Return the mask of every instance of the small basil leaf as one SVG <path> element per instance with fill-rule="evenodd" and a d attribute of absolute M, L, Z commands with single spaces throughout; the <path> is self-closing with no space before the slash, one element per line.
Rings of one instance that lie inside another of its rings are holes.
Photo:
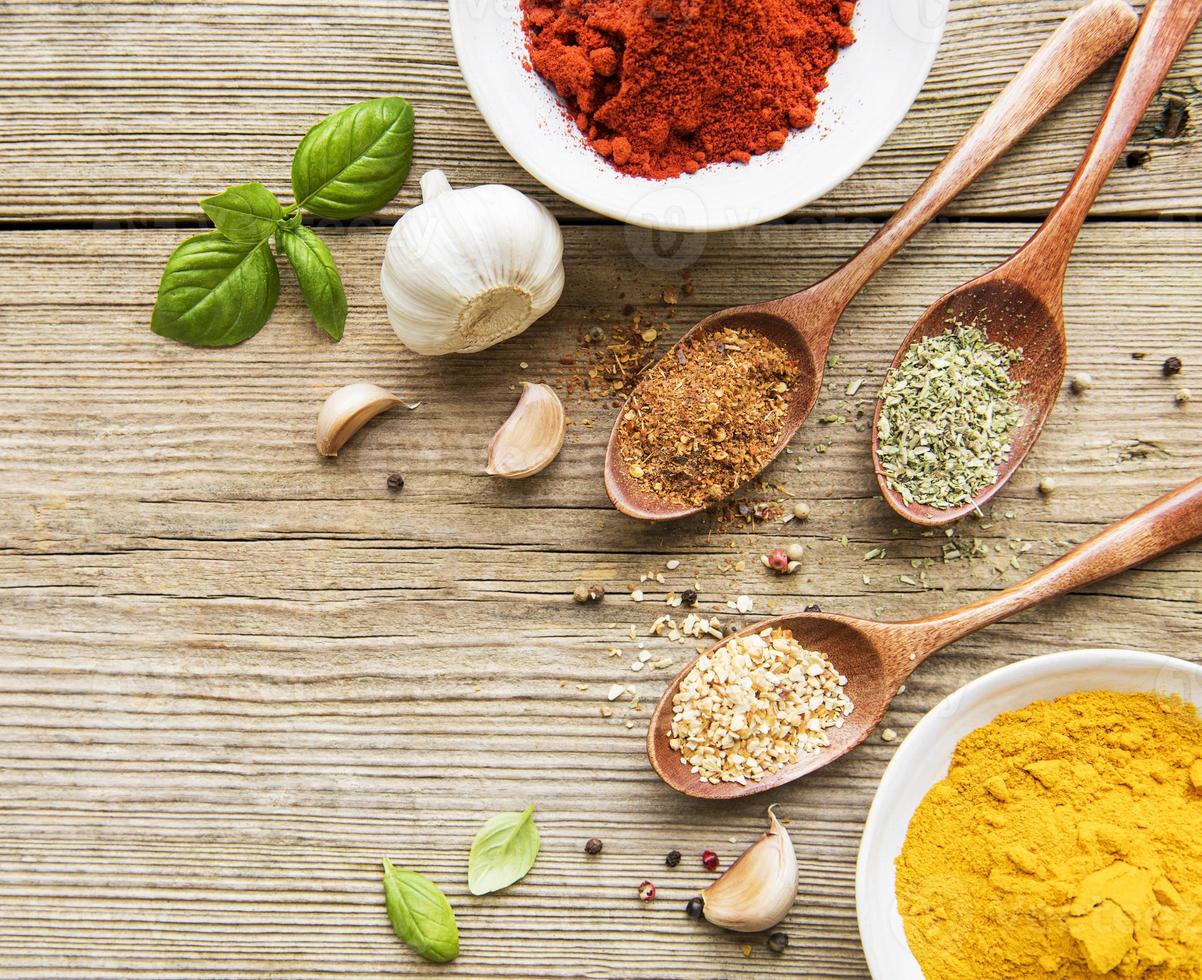
<path fill-rule="evenodd" d="M 347 313 L 347 302 L 342 282 L 333 258 L 326 245 L 316 233 L 303 225 L 295 229 L 283 231 L 279 236 L 280 245 L 295 272 L 304 298 L 318 325 L 336 341 L 342 339 Z"/>
<path fill-rule="evenodd" d="M 278 298 L 280 276 L 267 240 L 254 244 L 230 242 L 214 231 L 187 239 L 171 255 L 164 270 L 150 326 L 155 333 L 186 343 L 204 346 L 228 346 L 242 342 L 259 331 L 269 318 Z"/>
<path fill-rule="evenodd" d="M 257 243 L 270 236 L 283 212 L 279 202 L 270 190 L 257 182 L 230 187 L 220 194 L 201 201 L 200 205 L 222 235 L 233 242 L 248 243 Z"/>
<path fill-rule="evenodd" d="M 297 205 L 316 215 L 333 219 L 348 220 L 376 211 L 392 199 L 403 184 L 412 160 L 414 113 L 409 103 L 401 97 L 388 97 L 358 103 L 327 117 L 310 129 L 297 148 L 292 161 L 292 185 Z"/>
<path fill-rule="evenodd" d="M 396 934 L 422 957 L 433 962 L 447 962 L 455 958 L 459 953 L 458 930 L 453 910 L 443 892 L 429 879 L 415 872 L 396 868 L 385 857 L 383 882 L 388 916 Z"/>
<path fill-rule="evenodd" d="M 540 847 L 540 834 L 532 818 L 534 807 L 533 803 L 525 811 L 500 813 L 488 820 L 476 835 L 469 854 L 469 889 L 475 895 L 483 895 L 506 887 L 523 878 L 532 867 Z"/>

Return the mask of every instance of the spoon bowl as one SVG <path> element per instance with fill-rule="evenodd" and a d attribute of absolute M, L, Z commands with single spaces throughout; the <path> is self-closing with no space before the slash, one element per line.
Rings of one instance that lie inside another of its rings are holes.
<path fill-rule="evenodd" d="M 929 618 L 899 622 L 877 622 L 824 613 L 806 613 L 777 617 L 745 628 L 735 635 L 743 636 L 769 628 L 787 628 L 802 646 L 825 654 L 846 679 L 845 691 L 854 706 L 841 728 L 827 729 L 830 745 L 808 754 L 755 782 L 709 782 L 693 772 L 670 745 L 675 696 L 696 658 L 672 680 L 651 716 L 647 738 L 648 757 L 653 768 L 669 786 L 687 795 L 707 799 L 729 799 L 748 796 L 783 786 L 843 756 L 863 742 L 879 724 L 899 687 L 926 658 L 949 644 L 999 620 L 1069 592 L 1100 581 L 1202 537 L 1202 481 L 1202 476 L 1121 520 L 1020 583 L 957 610 Z M 707 654 L 729 641 L 729 637 L 711 646 Z"/>
<path fill-rule="evenodd" d="M 817 752 L 805 753 L 795 762 L 753 783 L 702 781 L 670 746 L 674 699 L 695 660 L 674 678 L 652 714 L 647 737 L 648 757 L 654 769 L 667 784 L 688 795 L 710 799 L 730 799 L 770 790 L 792 781 L 841 757 L 863 742 L 879 724 L 900 683 L 891 684 L 892 672 L 883 660 L 891 647 L 883 634 L 902 627 L 898 624 L 880 624 L 832 614 L 804 613 L 764 620 L 737 633 L 740 637 L 771 628 L 788 629 L 804 648 L 822 651 L 847 680 L 845 691 L 855 707 L 841 727 L 826 730 L 831 744 Z M 712 645 L 705 654 L 711 654 L 731 638 L 727 638 Z"/>
<path fill-rule="evenodd" d="M 1023 358 L 1011 367 L 1010 376 L 1022 386 L 1016 399 L 1023 414 L 1023 424 L 1011 434 L 1011 451 L 993 483 L 981 490 L 971 501 L 944 510 L 916 502 L 908 502 L 890 484 L 879 463 L 879 422 L 884 403 L 877 399 L 872 426 L 872 454 L 877 482 L 887 503 L 899 515 L 915 523 L 928 526 L 946 525 L 982 507 L 1003 487 L 1037 441 L 1057 399 L 1067 364 L 1067 346 L 1062 309 L 1057 296 L 1041 297 L 1006 265 L 939 298 L 916 322 L 903 341 L 888 371 L 893 373 L 914 343 L 942 334 L 955 325 L 974 326 L 982 330 L 988 341 L 1023 351 Z"/>
<path fill-rule="evenodd" d="M 782 350 L 799 365 L 792 381 L 787 415 L 771 455 L 773 459 L 782 452 L 816 403 L 821 387 L 822 368 L 814 361 L 814 351 L 794 322 L 783 313 L 778 302 L 737 307 L 715 313 L 695 325 L 665 354 L 663 360 L 671 362 L 677 351 L 696 338 L 728 328 L 757 333 Z M 691 515 L 703 509 L 670 500 L 643 489 L 630 475 L 621 454 L 621 425 L 628 406 L 646 382 L 642 380 L 632 391 L 616 420 L 607 446 L 605 476 L 607 493 L 617 510 L 635 518 L 652 521 L 672 520 Z"/>

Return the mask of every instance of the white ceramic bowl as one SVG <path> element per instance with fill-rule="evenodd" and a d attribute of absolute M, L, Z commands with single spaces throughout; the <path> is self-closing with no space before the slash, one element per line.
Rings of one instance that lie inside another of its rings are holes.
<path fill-rule="evenodd" d="M 888 766 L 875 797 L 862 838 L 857 866 L 856 895 L 861 940 L 872 975 L 877 980 L 923 980 L 922 971 L 908 948 L 895 896 L 895 860 L 902 848 L 910 821 L 925 794 L 947 774 L 954 748 L 962 738 L 1004 712 L 1019 709 L 1034 702 L 1085 690 L 1150 691 L 1166 696 L 1175 694 L 1202 708 L 1202 666 L 1163 655 L 1121 650 L 1083 650 L 1041 656 L 1000 668 L 972 682 L 940 703 L 915 726 Z"/>
<path fill-rule="evenodd" d="M 630 176 L 613 169 L 586 144 L 552 89 L 524 65 L 525 47 L 519 16 L 519 0 L 450 0 L 451 27 L 460 68 L 476 103 L 499 141 L 532 176 L 564 197 L 588 209 L 636 225 L 671 231 L 716 231 L 748 226 L 776 218 L 829 192 L 869 159 L 900 123 L 920 91 L 935 57 L 947 16 L 948 0 L 859 0 L 852 23 L 858 40 L 842 51 L 828 74 L 829 88 L 822 93 L 815 124 L 805 131 L 793 133 L 783 149 L 756 157 L 749 165 L 721 164 L 663 182 Z"/>

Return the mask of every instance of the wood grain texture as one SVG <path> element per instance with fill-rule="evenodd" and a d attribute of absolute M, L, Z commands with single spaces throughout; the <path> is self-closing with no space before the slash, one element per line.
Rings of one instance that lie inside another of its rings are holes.
<path fill-rule="evenodd" d="M 0 88 L 0 220 L 11 223 L 199 219 L 198 197 L 253 178 L 284 194 L 291 152 L 305 130 L 323 115 L 358 99 L 399 92 L 414 101 L 418 123 L 415 168 L 443 167 L 454 184 L 502 180 L 536 194 L 564 217 L 585 214 L 534 184 L 496 142 L 472 103 L 456 66 L 443 0 L 364 0 L 336 5 L 290 0 L 211 2 L 12 0 L 0 7 L 0 57 L 6 83 Z M 948 29 L 931 76 L 915 107 L 883 149 L 858 174 L 804 212 L 813 215 L 888 214 L 906 198 L 1078 0 L 985 0 L 953 4 Z M 1071 174 L 1092 131 L 1113 75 L 1113 67 L 1096 77 L 948 210 L 961 215 L 1040 215 L 1053 204 Z M 1202 210 L 1202 146 L 1192 123 L 1173 139 L 1157 136 L 1165 100 L 1156 100 L 1131 144 L 1152 154 L 1141 164 L 1115 172 L 1096 206 L 1095 214 L 1195 214 Z M 1163 88 L 1183 94 L 1196 118 L 1202 110 L 1202 38 L 1193 39 Z M 413 181 L 384 214 L 391 216 L 417 199 Z"/>
<path fill-rule="evenodd" d="M 866 223 L 774 226 L 695 241 L 694 293 L 669 309 L 656 299 L 679 279 L 641 233 L 613 227 L 566 227 L 568 288 L 558 310 L 518 339 L 477 356 L 427 360 L 404 352 L 387 326 L 375 285 L 386 232 L 361 228 L 330 235 L 352 305 L 345 341 L 331 345 L 306 318 L 288 274 L 274 320 L 251 342 L 226 351 L 195 351 L 151 335 L 146 324 L 162 263 L 181 234 L 170 230 L 0 233 L 0 394 L 9 423 L 0 432 L 0 978 L 433 976 L 390 933 L 382 906 L 377 860 L 384 853 L 437 879 L 459 912 L 464 952 L 443 974 L 470 977 L 757 977 L 864 978 L 854 912 L 854 860 L 863 818 L 892 746 L 874 739 L 832 767 L 761 801 L 703 805 L 667 790 L 648 767 L 642 746 L 648 711 L 672 670 L 630 672 L 636 641 L 664 609 L 661 589 L 640 606 L 623 593 L 649 568 L 679 587 L 699 581 L 705 608 L 746 592 L 763 615 L 818 601 L 825 609 L 885 619 L 932 614 L 1005 586 L 1144 502 L 1198 474 L 1202 445 L 1197 403 L 1180 409 L 1172 396 L 1199 371 L 1202 228 L 1183 222 L 1090 223 L 1068 273 L 1069 372 L 1090 371 L 1095 385 L 1084 398 L 1064 393 L 1034 454 L 996 503 L 994 520 L 964 526 L 990 547 L 992 559 L 933 566 L 930 592 L 899 583 L 913 559 L 940 555 L 940 541 L 893 517 L 872 484 L 866 432 L 816 419 L 838 411 L 849 381 L 867 379 L 856 401 L 868 404 L 903 330 L 935 295 L 999 261 L 1031 233 L 1033 223 L 935 223 L 865 289 L 842 319 L 819 408 L 769 478 L 814 509 L 808 524 L 717 532 L 705 517 L 671 528 L 638 525 L 608 507 L 600 475 L 611 407 L 565 394 L 572 427 L 561 459 L 533 480 L 512 484 L 483 476 L 486 441 L 513 405 L 519 379 L 561 381 L 578 332 L 631 303 L 670 320 L 662 345 L 707 312 L 751 297 L 781 295 L 832 270 L 874 231 Z M 1202 551 L 1196 545 L 964 640 L 921 667 L 884 721 L 903 735 L 938 699 L 989 668 L 1066 647 L 1131 646 L 1202 659 Z M 783 959 L 686 917 L 682 905 L 708 878 L 696 855 L 711 846 L 727 861 L 760 832 L 769 801 L 780 801 L 800 854 L 803 896 L 785 925 L 794 943 Z M 486 815 L 537 800 L 544 847 L 532 875 L 506 893 L 477 900 L 466 893 L 466 847 Z M 380 416 L 331 461 L 312 446 L 317 407 L 333 387 L 355 380 L 374 380 L 423 405 Z M 806 568 L 790 579 L 767 575 L 757 558 L 770 544 L 797 536 L 808 546 Z M 629 683 L 645 707 L 599 714 L 613 682 Z M 570 589 L 599 580 L 611 593 L 597 608 L 574 605 Z M 692 648 L 641 636 L 649 649 L 682 665 Z M 647 876 L 660 887 L 656 903 L 637 902 L 637 884 Z M 1166 381 L 1159 363 L 1178 354 L 1187 371 Z M 598 859 L 582 854 L 589 836 L 606 841 Z M 1060 484 L 1049 499 L 1034 490 L 1043 475 Z M 405 474 L 402 494 L 384 488 L 390 472 Z M 675 871 L 662 864 L 672 847 L 687 855 Z M 1032 545 L 1013 569 L 1011 539 Z"/>

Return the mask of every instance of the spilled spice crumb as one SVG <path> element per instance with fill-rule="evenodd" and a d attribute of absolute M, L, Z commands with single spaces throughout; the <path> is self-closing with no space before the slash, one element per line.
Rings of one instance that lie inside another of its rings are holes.
<path fill-rule="evenodd" d="M 799 363 L 782 348 L 756 332 L 728 328 L 699 335 L 678 346 L 673 355 L 646 372 L 632 396 L 620 422 L 620 450 L 629 474 L 639 486 L 654 496 L 681 506 L 698 507 L 720 500 L 757 474 L 769 460 L 779 441 L 788 412 L 792 380 L 799 371 Z"/>

